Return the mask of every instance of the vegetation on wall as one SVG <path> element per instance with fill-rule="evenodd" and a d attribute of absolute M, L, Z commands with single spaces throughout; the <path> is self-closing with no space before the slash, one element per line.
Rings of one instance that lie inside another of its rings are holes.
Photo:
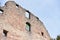
<path fill-rule="evenodd" d="M 60 40 L 60 35 L 57 36 L 57 37 L 53 39 L 52 37 L 51 40 Z"/>

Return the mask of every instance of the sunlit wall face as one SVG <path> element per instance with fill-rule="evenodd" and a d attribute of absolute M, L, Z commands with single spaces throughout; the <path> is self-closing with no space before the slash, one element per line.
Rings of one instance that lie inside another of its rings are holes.
<path fill-rule="evenodd" d="M 43 20 L 43 24 L 44 23 L 46 28 L 52 37 L 55 37 L 60 34 L 59 29 L 60 31 L 60 0 L 13 0 L 16 2 L 24 8 L 29 10 L 29 11 L 33 12 L 33 14 L 39 17 L 42 22 Z M 1 6 L 5 4 L 4 3 L 8 0 L 0 0 L 0 4 Z"/>

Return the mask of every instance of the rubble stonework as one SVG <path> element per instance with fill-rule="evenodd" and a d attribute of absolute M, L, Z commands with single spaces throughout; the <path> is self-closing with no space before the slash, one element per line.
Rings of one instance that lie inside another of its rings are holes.
<path fill-rule="evenodd" d="M 0 40 L 50 40 L 50 38 L 49 34 L 44 25 L 39 19 L 39 18 L 33 15 L 32 13 L 25 9 L 20 6 L 13 1 L 9 1 L 7 2 L 6 2 L 5 6 L 1 7 L 0 8 Z M 28 19 L 25 15 L 26 13 L 30 14 L 27 16 L 29 17 Z M 26 29 L 26 24 L 30 26 L 31 27 L 27 27 Z"/>

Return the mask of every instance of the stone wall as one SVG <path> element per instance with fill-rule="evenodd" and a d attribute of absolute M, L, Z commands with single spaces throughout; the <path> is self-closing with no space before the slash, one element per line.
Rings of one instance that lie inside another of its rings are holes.
<path fill-rule="evenodd" d="M 48 32 L 44 26 L 44 24 L 40 21 L 38 17 L 34 16 L 32 13 L 25 9 L 20 6 L 13 1 L 10 1 L 6 2 L 5 6 L 1 7 L 0 8 L 1 9 L 0 12 L 2 9 L 2 13 L 0 13 L 0 40 L 50 40 L 50 36 L 49 36 Z M 30 31 L 26 29 L 26 25 L 27 21 L 30 25 Z M 26 12 L 29 13 L 29 18 L 28 18 L 25 16 Z M 4 32 L 4 30 L 5 30 L 5 31 Z"/>

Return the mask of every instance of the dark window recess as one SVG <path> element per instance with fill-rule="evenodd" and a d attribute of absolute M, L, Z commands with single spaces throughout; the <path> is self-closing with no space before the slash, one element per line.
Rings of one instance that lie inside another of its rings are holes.
<path fill-rule="evenodd" d="M 3 30 L 3 33 L 6 37 L 8 32 L 7 30 Z"/>
<path fill-rule="evenodd" d="M 27 19 L 28 17 L 30 20 L 30 15 L 31 11 L 30 13 L 27 9 L 26 12 Z"/>
<path fill-rule="evenodd" d="M 0 11 L 1 14 L 4 12 L 1 8 Z"/>
<path fill-rule="evenodd" d="M 39 18 L 37 16 L 36 18 L 39 20 Z"/>
<path fill-rule="evenodd" d="M 27 9 L 26 12 L 30 13 L 32 12 L 29 12 Z"/>
<path fill-rule="evenodd" d="M 42 37 L 44 34 L 42 31 L 41 33 Z"/>
<path fill-rule="evenodd" d="M 16 4 L 16 8 L 20 7 L 18 6 L 20 5 Z"/>
<path fill-rule="evenodd" d="M 29 22 L 26 22 L 26 29 L 29 31 L 31 31 L 31 26 Z"/>

